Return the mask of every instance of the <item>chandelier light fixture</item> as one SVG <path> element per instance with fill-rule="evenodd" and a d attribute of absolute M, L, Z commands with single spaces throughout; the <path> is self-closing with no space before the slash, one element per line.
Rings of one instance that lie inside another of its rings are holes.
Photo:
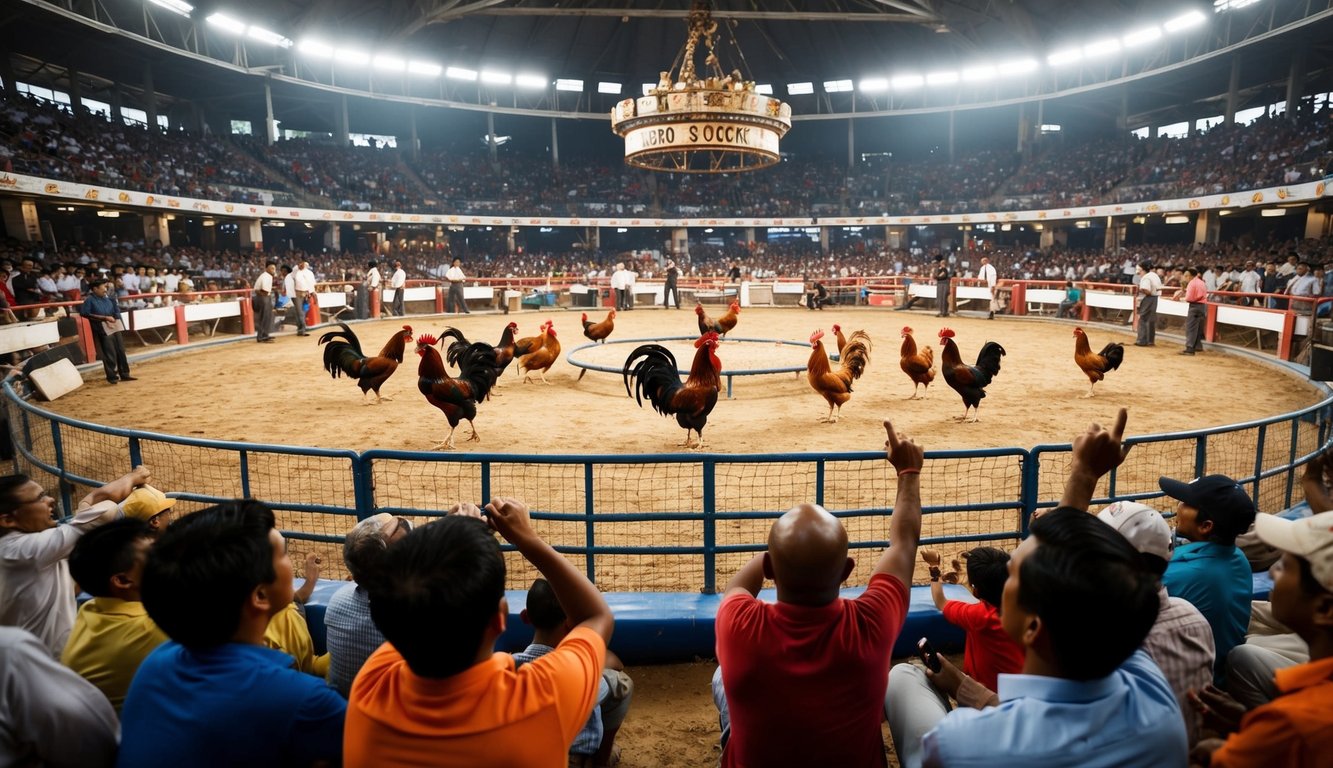
<path fill-rule="evenodd" d="M 779 141 L 791 127 L 791 108 L 779 100 L 756 92 L 756 81 L 743 77 L 739 69 L 725 70 L 716 48 L 718 23 L 712 19 L 710 2 L 695 1 L 688 17 L 688 38 L 672 69 L 660 72 L 659 82 L 641 97 L 619 101 L 611 112 L 612 130 L 625 140 L 625 163 L 635 167 L 662 172 L 727 173 L 755 170 L 773 165 L 779 161 Z M 705 54 L 703 71 L 696 70 L 695 59 L 701 48 Z"/>

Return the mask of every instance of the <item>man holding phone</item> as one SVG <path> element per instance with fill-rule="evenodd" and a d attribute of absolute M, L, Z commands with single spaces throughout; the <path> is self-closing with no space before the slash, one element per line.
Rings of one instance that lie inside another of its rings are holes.
<path fill-rule="evenodd" d="M 718 669 L 713 678 L 713 696 L 719 708 L 722 733 L 722 766 L 763 765 L 883 765 L 885 757 L 879 726 L 891 651 L 904 620 L 921 524 L 919 473 L 923 463 L 923 450 L 885 421 L 887 457 L 898 477 L 897 498 L 889 521 L 889 546 L 880 557 L 864 593 L 855 599 L 843 599 L 838 591 L 855 566 L 848 554 L 848 534 L 840 521 L 817 504 L 801 504 L 786 512 L 770 529 L 767 551 L 754 556 L 728 583 L 716 620 Z M 757 598 L 766 577 L 776 582 L 777 604 Z"/>

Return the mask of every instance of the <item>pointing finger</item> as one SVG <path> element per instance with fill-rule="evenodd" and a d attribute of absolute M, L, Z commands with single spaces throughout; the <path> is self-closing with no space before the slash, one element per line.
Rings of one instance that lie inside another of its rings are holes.
<path fill-rule="evenodd" d="M 886 419 L 883 423 L 886 430 L 887 438 L 887 442 L 891 449 L 896 449 L 899 442 L 898 438 L 890 421 Z"/>
<path fill-rule="evenodd" d="M 1120 441 L 1123 437 L 1127 421 L 1128 412 L 1127 408 L 1121 407 L 1117 415 L 1116 422 L 1113 428 L 1112 435 L 1116 441 Z"/>

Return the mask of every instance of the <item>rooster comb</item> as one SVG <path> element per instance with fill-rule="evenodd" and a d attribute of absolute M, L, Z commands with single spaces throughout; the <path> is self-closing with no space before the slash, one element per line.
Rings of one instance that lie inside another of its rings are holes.
<path fill-rule="evenodd" d="M 952 330 L 947 328 L 944 328 L 939 331 L 939 338 L 952 338 L 956 335 Z"/>
<path fill-rule="evenodd" d="M 904 325 L 901 332 L 904 334 L 912 334 L 914 330 L 910 327 Z"/>
<path fill-rule="evenodd" d="M 412 327 L 409 325 L 403 325 L 401 330 L 408 332 L 409 334 L 412 333 Z"/>
<path fill-rule="evenodd" d="M 422 334 L 417 337 L 417 343 L 419 347 L 424 346 L 433 346 L 438 342 L 438 338 L 428 333 L 426 334 Z"/>
<path fill-rule="evenodd" d="M 836 333 L 840 331 L 841 330 L 840 325 L 835 323 L 831 326 L 833 331 Z"/>

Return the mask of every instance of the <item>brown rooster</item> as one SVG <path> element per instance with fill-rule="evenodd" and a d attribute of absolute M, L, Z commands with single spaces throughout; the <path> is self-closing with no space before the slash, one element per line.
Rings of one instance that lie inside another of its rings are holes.
<path fill-rule="evenodd" d="M 840 325 L 835 323 L 831 327 L 837 343 L 838 354 L 841 355 L 843 348 L 846 346 L 847 340 L 843 334 Z"/>
<path fill-rule="evenodd" d="M 525 373 L 524 384 L 531 381 L 530 375 L 531 371 L 538 371 L 542 382 L 549 385 L 552 383 L 545 379 L 545 373 L 549 370 L 559 357 L 561 350 L 561 346 L 557 339 L 557 335 L 552 322 L 548 321 L 544 327 L 543 334 L 544 339 L 542 346 L 519 358 L 518 363 L 518 370 Z"/>
<path fill-rule="evenodd" d="M 853 332 L 840 356 L 840 365 L 838 371 L 833 371 L 821 340 L 825 333 L 822 329 L 814 332 L 810 338 L 812 352 L 807 365 L 807 375 L 812 388 L 829 403 L 829 413 L 820 422 L 836 423 L 840 415 L 840 409 L 851 397 L 853 381 L 861 377 L 869 360 L 871 339 L 863 330 Z"/>
<path fill-rule="evenodd" d="M 376 404 L 393 398 L 380 395 L 380 388 L 394 372 L 403 359 L 406 345 L 412 341 L 412 328 L 406 325 L 392 336 L 377 356 L 367 358 L 363 353 L 358 338 L 347 324 L 339 322 L 341 330 L 328 332 L 320 336 L 317 343 L 326 345 L 323 354 L 324 368 L 336 379 L 342 374 L 356 378 L 363 393 L 363 404 L 372 404 L 367 398 L 370 391 L 376 394 Z"/>
<path fill-rule="evenodd" d="M 1109 343 L 1097 354 L 1092 353 L 1086 334 L 1081 328 L 1075 328 L 1073 333 L 1076 339 L 1074 359 L 1076 363 L 1090 380 L 1089 392 L 1081 397 L 1090 398 L 1095 396 L 1094 390 L 1095 384 L 1105 378 L 1107 372 L 1118 369 L 1123 361 L 1124 349 L 1121 343 Z"/>
<path fill-rule="evenodd" d="M 702 335 L 695 343 L 697 350 L 686 381 L 682 382 L 674 356 L 666 348 L 656 344 L 643 345 L 636 348 L 629 355 L 622 371 L 627 393 L 635 396 L 640 407 L 645 396 L 649 399 L 655 409 L 662 415 L 674 415 L 679 425 L 688 431 L 683 448 L 704 448 L 702 431 L 719 397 L 721 363 L 715 354 L 719 335 L 711 331 Z M 691 432 L 698 432 L 699 440 L 697 444 L 691 445 Z M 632 392 L 631 379 L 638 379 Z"/>
<path fill-rule="evenodd" d="M 739 303 L 733 300 L 730 305 L 727 313 L 715 320 L 708 316 L 701 304 L 697 304 L 695 312 L 697 316 L 700 335 L 713 331 L 723 337 L 736 326 L 740 309 Z"/>
<path fill-rule="evenodd" d="M 606 338 L 611 334 L 614 328 L 614 320 L 616 316 L 616 309 L 611 309 L 604 321 L 597 323 L 590 322 L 586 313 L 582 313 L 582 321 L 583 333 L 585 337 L 592 341 L 605 343 Z"/>
<path fill-rule="evenodd" d="M 539 335 L 521 338 L 512 343 L 512 348 L 509 353 L 509 360 L 520 358 L 537 350 L 546 342 L 546 329 L 552 324 L 549 320 L 541 325 Z M 505 354 L 498 351 L 498 358 Z M 516 366 L 516 376 L 520 372 Z"/>
<path fill-rule="evenodd" d="M 477 403 L 484 400 L 495 380 L 495 349 L 483 342 L 468 344 L 460 340 L 461 347 L 451 349 L 453 358 L 459 369 L 458 377 L 450 377 L 438 351 L 434 349 L 437 339 L 429 334 L 424 334 L 418 339 L 416 352 L 420 356 L 418 388 L 428 402 L 444 413 L 450 425 L 450 431 L 445 441 L 436 445 L 434 449 L 454 449 L 453 434 L 460 421 L 467 420 L 473 431 L 468 441 L 480 440 L 474 424 Z"/>
<path fill-rule="evenodd" d="M 901 333 L 903 340 L 901 348 L 900 367 L 914 383 L 914 393 L 908 400 L 926 399 L 926 391 L 922 391 L 919 399 L 917 393 L 923 384 L 927 391 L 930 384 L 935 378 L 937 371 L 934 365 L 934 355 L 932 347 L 927 345 L 918 352 L 911 327 L 904 327 Z"/>

